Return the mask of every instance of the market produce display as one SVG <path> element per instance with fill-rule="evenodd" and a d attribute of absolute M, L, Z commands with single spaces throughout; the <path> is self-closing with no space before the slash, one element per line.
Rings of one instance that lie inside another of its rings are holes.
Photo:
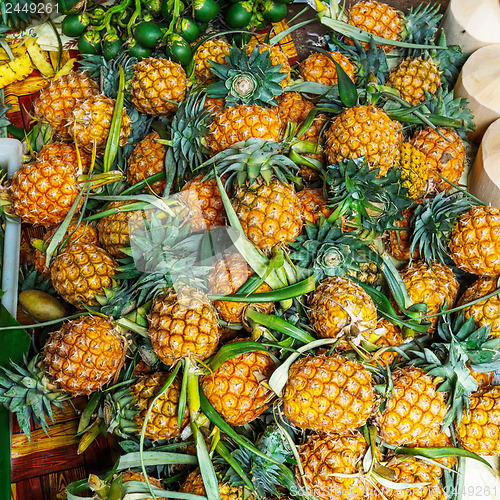
<path fill-rule="evenodd" d="M 0 9 L 0 88 L 6 92 L 37 70 L 40 85 L 24 129 L 15 124 L 0 90 L 0 133 L 25 142 L 24 162 L 12 178 L 2 177 L 0 204 L 4 220 L 17 219 L 25 231 L 40 230 L 19 270 L 19 304 L 33 342 L 24 359 L 0 368 L 0 402 L 14 414 L 20 429 L 29 439 L 35 425 L 49 433 L 55 413 L 76 398 L 84 401 L 78 426 L 79 454 L 101 436 L 114 436 L 120 450 L 113 467 L 66 485 L 67 499 L 197 498 L 220 499 L 462 499 L 465 457 L 487 464 L 486 458 L 500 454 L 500 386 L 495 385 L 494 371 L 500 369 L 500 208 L 481 200 L 481 188 L 469 193 L 466 179 L 476 153 L 474 115 L 454 89 L 469 54 L 447 42 L 438 5 L 426 4 L 401 12 L 382 2 L 363 0 L 347 6 L 317 2 L 305 21 L 290 20 L 281 32 L 266 23 L 283 21 L 287 14 L 286 2 L 144 1 L 57 3 L 57 16 L 41 16 L 24 0 L 18 13 Z M 323 43 L 296 64 L 280 47 L 284 38 L 311 21 L 321 23 L 328 31 Z M 78 53 L 47 51 L 36 36 L 19 36 L 19 30 L 41 25 L 76 42 Z M 498 141 L 493 138 L 477 157 L 486 171 Z"/>

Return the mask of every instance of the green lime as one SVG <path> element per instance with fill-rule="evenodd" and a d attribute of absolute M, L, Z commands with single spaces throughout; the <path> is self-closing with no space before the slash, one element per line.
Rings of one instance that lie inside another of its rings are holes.
<path fill-rule="evenodd" d="M 286 4 L 282 3 L 278 3 L 277 1 L 271 1 L 266 9 L 263 13 L 263 17 L 266 21 L 271 22 L 277 22 L 281 21 L 286 18 L 287 12 L 287 8 Z"/>
<path fill-rule="evenodd" d="M 78 51 L 82 54 L 95 55 L 101 53 L 100 38 L 99 33 L 94 31 L 87 31 L 79 36 L 78 41 Z"/>
<path fill-rule="evenodd" d="M 88 12 L 89 13 L 90 19 L 91 24 L 96 25 L 100 25 L 103 20 L 106 14 L 106 10 L 103 7 L 99 6 Z"/>
<path fill-rule="evenodd" d="M 122 49 L 123 43 L 121 39 L 116 35 L 111 34 L 107 34 L 104 38 L 102 42 L 102 51 L 104 58 L 108 61 L 118 56 Z"/>
<path fill-rule="evenodd" d="M 191 43 L 195 41 L 199 37 L 200 33 L 200 29 L 196 23 L 192 19 L 188 18 L 180 18 L 176 25 L 176 32 L 179 33 L 186 42 Z"/>
<path fill-rule="evenodd" d="M 84 33 L 89 25 L 90 21 L 89 16 L 85 13 L 74 15 L 67 15 L 63 20 L 61 26 L 62 31 L 65 36 L 72 37 L 77 37 Z"/>
<path fill-rule="evenodd" d="M 241 29 L 247 27 L 252 17 L 252 6 L 251 2 L 245 1 L 234 3 L 227 11 L 225 17 L 226 22 L 230 28 L 237 29 Z"/>
<path fill-rule="evenodd" d="M 214 0 L 194 0 L 193 6 L 194 10 L 194 17 L 197 21 L 204 22 L 210 22 L 216 18 L 220 11 L 220 5 Z"/>
<path fill-rule="evenodd" d="M 144 47 L 137 42 L 137 41 L 133 39 L 129 45 L 128 50 L 129 55 L 138 59 L 141 59 L 146 58 L 151 56 L 152 52 L 153 51 L 149 48 Z"/>
<path fill-rule="evenodd" d="M 174 34 L 170 38 L 165 47 L 165 53 L 168 57 L 176 62 L 180 63 L 183 67 L 187 67 L 192 59 L 192 53 L 191 48 L 188 42 L 182 37 L 180 35 Z"/>
<path fill-rule="evenodd" d="M 136 26 L 134 30 L 134 37 L 137 42 L 142 46 L 149 49 L 154 49 L 162 38 L 163 33 L 160 27 L 156 23 L 143 21 Z"/>

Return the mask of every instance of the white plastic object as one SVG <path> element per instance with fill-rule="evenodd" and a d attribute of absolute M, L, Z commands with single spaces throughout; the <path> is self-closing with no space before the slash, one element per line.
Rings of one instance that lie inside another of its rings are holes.
<path fill-rule="evenodd" d="M 5 232 L 3 262 L 2 275 L 2 284 L 1 288 L 5 292 L 1 300 L 3 305 L 15 319 L 17 311 L 19 257 L 21 226 L 20 222 L 15 220 L 7 220 L 5 223 Z M 21 142 L 16 139 L 5 138 L 0 140 L 0 165 L 7 168 L 7 175 L 9 178 L 21 167 L 23 148 Z"/>

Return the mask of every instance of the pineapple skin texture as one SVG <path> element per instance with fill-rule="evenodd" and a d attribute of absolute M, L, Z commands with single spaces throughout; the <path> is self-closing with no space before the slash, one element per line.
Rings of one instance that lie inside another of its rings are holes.
<path fill-rule="evenodd" d="M 157 399 L 153 405 L 149 419 L 146 425 L 145 436 L 154 441 L 162 439 L 170 439 L 180 434 L 182 430 L 189 422 L 189 413 L 186 406 L 182 420 L 182 424 L 178 428 L 178 407 L 180 395 L 180 383 L 175 379 L 162 395 Z M 163 387 L 170 375 L 168 372 L 157 372 L 149 375 L 142 376 L 131 388 L 134 395 L 134 401 L 139 411 L 134 417 L 139 429 L 142 429 L 147 411 L 153 400 Z"/>
<path fill-rule="evenodd" d="M 312 224 L 316 224 L 320 219 L 322 214 L 327 220 L 333 211 L 331 207 L 327 207 L 327 203 L 323 195 L 323 188 L 305 188 L 297 194 L 302 206 L 302 210 L 306 222 L 310 222 Z"/>
<path fill-rule="evenodd" d="M 35 116 L 49 123 L 54 131 L 55 135 L 62 140 L 71 140 L 72 138 L 68 126 L 68 121 L 74 108 L 78 103 L 91 97 L 99 94 L 99 87 L 86 73 L 74 71 L 55 80 L 52 80 L 50 86 L 42 90 L 35 104 Z"/>
<path fill-rule="evenodd" d="M 308 302 L 311 325 L 321 338 L 336 338 L 342 336 L 345 328 L 351 326 L 353 321 L 360 331 L 368 331 L 375 328 L 377 323 L 377 313 L 376 308 L 372 300 L 362 287 L 347 277 L 330 277 L 322 280 L 310 295 Z"/>
<path fill-rule="evenodd" d="M 117 213 L 106 216 L 99 219 L 96 225 L 98 233 L 99 245 L 111 255 L 117 259 L 126 256 L 122 251 L 123 248 L 129 247 L 129 220 L 134 212 L 132 211 L 118 211 Z M 108 204 L 106 209 L 117 209 L 131 202 L 114 201 Z"/>
<path fill-rule="evenodd" d="M 293 424 L 302 429 L 308 429 L 318 432 L 331 432 L 346 433 L 365 424 L 372 412 L 375 403 L 371 375 L 361 364 L 338 355 L 332 356 L 316 356 L 303 358 L 294 363 L 289 370 L 289 377 L 284 389 L 283 404 L 283 411 L 285 415 Z"/>
<path fill-rule="evenodd" d="M 183 287 L 176 293 L 173 289 L 154 298 L 153 304 L 148 316 L 149 326 L 148 334 L 151 340 L 154 351 L 165 364 L 170 365 L 179 359 L 189 357 L 202 361 L 214 353 L 218 345 L 220 335 L 215 311 L 206 295 L 196 289 L 188 287 Z"/>
<path fill-rule="evenodd" d="M 252 421 L 266 410 L 274 393 L 262 383 L 262 379 L 269 379 L 275 368 L 274 362 L 267 352 L 259 351 L 251 351 L 234 357 L 226 361 L 213 373 L 201 378 L 201 387 L 206 397 L 227 423 L 238 426 Z"/>
<path fill-rule="evenodd" d="M 405 367 L 393 373 L 393 385 L 392 396 L 381 416 L 379 424 L 380 436 L 387 443 L 398 446 L 408 445 L 413 446 L 418 446 L 422 443 L 427 441 L 434 435 L 439 434 L 447 409 L 443 393 L 438 392 L 432 377 L 419 368 L 415 367 Z"/>
<path fill-rule="evenodd" d="M 211 68 L 212 67 L 209 61 L 214 61 L 220 64 L 227 64 L 226 55 L 228 57 L 231 47 L 228 43 L 221 39 L 212 38 L 202 43 L 193 56 L 195 78 L 197 83 L 209 84 L 214 82 L 215 78 Z"/>
<path fill-rule="evenodd" d="M 481 276 L 500 276 L 500 208 L 485 206 L 476 206 L 461 215 L 450 236 L 449 252 L 456 265 L 467 272 Z"/>
<path fill-rule="evenodd" d="M 297 92 L 285 92 L 277 97 L 278 107 L 278 113 L 283 124 L 290 122 L 301 123 L 306 119 L 309 113 L 314 108 L 314 104 L 308 100 L 301 94 Z"/>
<path fill-rule="evenodd" d="M 127 470 L 122 473 L 122 483 L 126 483 L 128 481 L 137 481 L 146 482 L 144 476 L 142 472 L 136 472 L 129 470 Z M 148 480 L 150 484 L 161 489 L 162 485 L 160 480 L 156 478 L 152 477 L 148 475 Z M 157 500 L 169 500 L 165 497 L 162 497 Z M 154 500 L 149 498 L 144 500 Z"/>
<path fill-rule="evenodd" d="M 129 158 L 126 171 L 127 181 L 131 186 L 157 173 L 162 172 L 165 168 L 164 164 L 166 153 L 165 147 L 156 140 L 160 138 L 158 133 L 155 131 L 149 134 L 136 145 Z M 150 189 L 157 195 L 162 196 L 166 186 L 166 180 L 157 180 L 147 187 L 142 191 L 146 192 Z"/>
<path fill-rule="evenodd" d="M 114 258 L 103 249 L 93 244 L 75 242 L 64 249 L 54 260 L 50 267 L 51 273 L 51 281 L 54 287 L 63 299 L 80 309 L 85 309 L 85 305 L 95 306 L 99 304 L 95 296 L 105 294 L 105 290 L 116 288 L 116 281 L 114 277 L 118 265 Z"/>
<path fill-rule="evenodd" d="M 356 159 L 362 157 L 372 166 L 380 169 L 379 176 L 385 175 L 389 169 L 393 167 L 397 159 L 402 141 L 401 125 L 397 122 L 390 119 L 386 112 L 374 106 L 357 105 L 351 108 L 347 108 L 334 119 L 331 125 L 325 132 L 325 153 L 329 164 L 338 164 L 349 158 Z"/>
<path fill-rule="evenodd" d="M 425 159 L 425 155 L 412 144 L 406 142 L 401 145 L 400 153 L 395 164 L 400 171 L 400 178 L 402 186 L 408 189 L 408 196 L 415 200 L 417 200 L 425 194 L 425 190 L 429 175 L 429 166 Z"/>
<path fill-rule="evenodd" d="M 180 103 L 184 98 L 186 93 L 187 83 L 186 73 L 180 64 L 174 62 L 166 59 L 146 58 L 134 65 L 134 76 L 130 83 L 130 90 L 132 101 L 138 111 L 144 114 L 156 116 L 162 116 L 169 115 L 175 112 L 178 107 L 176 103 Z"/>
<path fill-rule="evenodd" d="M 500 386 L 486 386 L 471 395 L 469 399 L 469 413 L 464 412 L 460 424 L 456 426 L 457 436 L 463 448 L 480 455 L 489 456 L 500 454 Z"/>
<path fill-rule="evenodd" d="M 80 149 L 77 150 L 75 144 L 59 142 L 52 143 L 49 143 L 43 146 L 42 150 L 38 153 L 37 158 L 38 161 L 47 161 L 54 165 L 60 165 L 70 170 L 80 164 L 78 162 L 80 158 L 82 172 L 86 174 L 89 170 L 92 162 L 91 155 Z"/>
<path fill-rule="evenodd" d="M 308 439 L 299 449 L 299 454 L 305 474 L 301 477 L 300 472 L 296 470 L 297 482 L 305 487 L 309 495 L 319 500 L 342 500 L 346 499 L 353 500 L 365 498 L 365 487 L 361 479 L 357 478 L 342 477 L 334 476 L 334 474 L 354 474 L 358 471 L 357 466 L 367 450 L 367 443 L 359 431 L 355 430 L 347 434 L 311 434 Z"/>
<path fill-rule="evenodd" d="M 87 395 L 100 389 L 109 382 L 121 366 L 125 353 L 126 345 L 125 340 L 108 320 L 98 316 L 86 316 L 66 323 L 57 331 L 52 333 L 43 350 L 44 362 L 47 372 L 59 387 L 73 395 Z"/>
<path fill-rule="evenodd" d="M 244 231 L 247 237 L 264 252 L 270 252 L 275 245 L 286 244 L 293 241 L 301 232 L 303 225 L 303 216 L 301 203 L 291 184 L 283 183 L 273 178 L 269 184 L 256 182 L 249 186 L 247 185 L 237 189 L 232 200 L 232 204 Z"/>
<path fill-rule="evenodd" d="M 45 161 L 36 161 L 22 165 L 13 177 L 9 189 L 9 196 L 12 203 L 11 208 L 12 212 L 21 218 L 23 222 L 35 225 L 51 226 L 62 222 L 74 203 L 80 190 L 77 180 L 79 173 L 77 167 L 58 163 L 52 163 Z"/>
<path fill-rule="evenodd" d="M 299 64 L 299 71 L 303 79 L 307 81 L 319 83 L 330 86 L 338 84 L 338 79 L 336 67 L 334 61 L 343 69 L 354 83 L 354 68 L 350 60 L 345 56 L 338 52 L 329 52 L 328 54 L 318 53 L 311 54 Z"/>

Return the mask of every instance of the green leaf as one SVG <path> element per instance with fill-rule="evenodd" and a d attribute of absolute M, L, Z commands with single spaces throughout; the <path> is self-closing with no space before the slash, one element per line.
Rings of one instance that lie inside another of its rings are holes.
<path fill-rule="evenodd" d="M 354 83 L 341 66 L 333 59 L 337 72 L 339 94 L 342 102 L 347 108 L 351 108 L 355 106 L 358 100 L 358 96 L 356 87 Z"/>
<path fill-rule="evenodd" d="M 243 340 L 241 341 L 229 343 L 222 346 L 208 364 L 209 368 L 213 371 L 217 370 L 225 362 L 241 354 L 256 351 L 262 351 L 267 352 L 262 343 Z"/>
<path fill-rule="evenodd" d="M 220 500 L 220 494 L 217 476 L 211 459 L 207 449 L 203 434 L 202 434 L 197 425 L 193 423 L 195 438 L 197 455 L 201 474 L 202 476 L 205 489 L 208 500 Z"/>

